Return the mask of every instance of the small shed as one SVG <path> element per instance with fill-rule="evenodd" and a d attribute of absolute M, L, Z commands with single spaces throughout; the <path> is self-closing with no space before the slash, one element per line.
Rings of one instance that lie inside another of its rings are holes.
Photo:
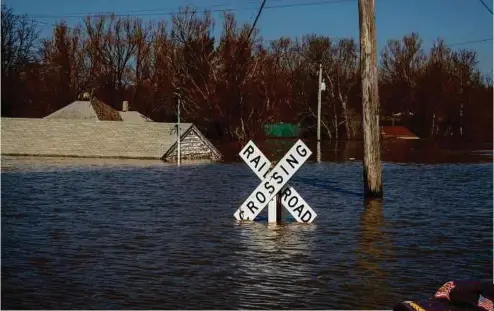
<path fill-rule="evenodd" d="M 381 134 L 383 138 L 387 139 L 387 138 L 408 139 L 419 139 L 419 137 L 413 133 L 407 128 L 404 126 L 382 126 L 381 129 Z"/>
<path fill-rule="evenodd" d="M 264 131 L 266 136 L 270 137 L 283 138 L 291 138 L 298 137 L 300 132 L 300 131 L 299 127 L 295 124 L 288 123 L 284 123 L 280 122 L 280 123 L 269 124 L 265 124 L 264 127 Z"/>

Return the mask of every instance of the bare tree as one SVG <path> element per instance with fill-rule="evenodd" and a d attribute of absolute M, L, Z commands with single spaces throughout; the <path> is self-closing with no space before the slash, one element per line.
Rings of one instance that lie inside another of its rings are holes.
<path fill-rule="evenodd" d="M 21 109 L 21 97 L 25 96 L 26 80 L 30 66 L 34 64 L 36 60 L 36 50 L 39 33 L 34 21 L 28 19 L 27 15 L 15 15 L 12 9 L 2 4 L 1 13 L 1 54 L 2 106 L 2 115 L 9 115 L 16 114 L 15 109 Z"/>
<path fill-rule="evenodd" d="M 151 59 L 150 59 L 152 43 L 152 25 L 148 24 L 144 25 L 141 19 L 135 20 L 135 25 L 133 37 L 132 41 L 133 40 L 135 44 L 135 53 L 133 59 L 134 68 L 133 73 L 133 83 L 134 87 L 133 102 L 137 103 L 139 100 L 140 91 L 144 81 L 145 80 L 150 78 L 150 65 Z"/>
<path fill-rule="evenodd" d="M 56 110 L 66 105 L 81 96 L 90 78 L 84 64 L 85 58 L 84 43 L 80 27 L 76 27 L 72 29 L 62 22 L 55 27 L 53 36 L 51 39 L 43 41 L 42 49 L 43 79 L 47 82 L 45 90 L 47 98 L 45 98 L 49 112 Z"/>
<path fill-rule="evenodd" d="M 129 63 L 135 52 L 137 44 L 134 35 L 136 32 L 137 22 L 128 18 L 121 18 L 114 15 L 109 16 L 102 16 L 94 18 L 88 17 L 85 21 L 85 28 L 89 37 L 90 45 L 89 49 L 93 59 L 102 65 L 98 72 L 98 76 L 100 83 L 104 85 L 106 90 L 110 93 L 108 98 L 111 105 L 115 106 L 118 99 L 119 103 L 124 95 L 124 88 L 130 81 L 130 73 Z"/>
<path fill-rule="evenodd" d="M 172 17 L 172 23 L 171 38 L 173 46 L 173 52 L 170 56 L 169 60 L 173 67 L 173 78 L 172 83 L 175 88 L 181 88 L 184 101 L 185 117 L 205 111 L 211 112 L 213 109 L 211 99 L 215 91 L 214 86 L 216 80 L 214 58 L 215 60 L 214 41 L 211 32 L 214 25 L 210 13 L 206 12 L 201 15 L 194 9 L 186 7 Z"/>
<path fill-rule="evenodd" d="M 253 30 L 251 39 L 248 36 L 251 25 L 245 24 L 240 28 L 232 14 L 225 14 L 222 35 L 217 50 L 218 61 L 217 74 L 220 79 L 217 84 L 219 92 L 217 102 L 218 115 L 224 120 L 221 126 L 227 129 L 229 135 L 238 139 L 255 136 L 261 129 L 266 116 L 264 113 L 265 109 L 270 109 L 271 105 L 263 105 L 269 100 L 264 96 L 253 96 L 257 91 L 266 95 L 266 85 L 260 87 L 262 71 L 260 65 L 266 58 L 266 51 L 259 45 L 256 49 L 257 31 Z M 261 101 L 255 103 L 256 99 Z"/>
<path fill-rule="evenodd" d="M 331 58 L 331 42 L 329 38 L 324 36 L 306 35 L 300 40 L 295 42 L 295 50 L 302 55 L 302 59 L 298 67 L 295 79 L 299 80 L 293 91 L 294 95 L 294 100 L 299 110 L 299 116 L 304 127 L 308 129 L 314 129 L 317 119 L 316 109 L 317 105 L 318 76 L 317 69 L 321 62 L 324 68 L 328 68 Z M 335 113 L 334 101 L 323 95 L 321 114 L 321 123 L 329 139 L 332 139 L 336 129 L 334 113 Z"/>
<path fill-rule="evenodd" d="M 393 85 L 386 94 L 390 97 L 382 99 L 386 103 L 390 105 L 383 105 L 383 109 L 387 114 L 399 113 L 406 118 L 417 112 L 413 105 L 416 101 L 417 82 L 423 70 L 426 59 L 424 52 L 422 50 L 422 41 L 416 32 L 403 37 L 402 41 L 394 40 L 390 40 L 382 52 L 381 57 L 380 79 L 382 85 Z"/>
<path fill-rule="evenodd" d="M 12 9 L 2 5 L 1 18 L 1 44 L 2 66 L 2 75 L 8 77 L 15 72 L 19 72 L 25 66 L 29 63 L 35 60 L 35 54 L 36 44 L 39 36 L 39 32 L 36 27 L 34 21 L 28 19 L 27 15 L 17 15 L 13 13 Z"/>
<path fill-rule="evenodd" d="M 358 54 L 356 45 L 353 39 L 342 39 L 331 45 L 331 56 L 325 76 L 329 86 L 329 93 L 335 104 L 333 104 L 335 123 L 335 130 L 338 131 L 338 127 L 342 123 L 338 123 L 338 115 L 336 105 L 341 106 L 343 117 L 343 122 L 345 126 L 345 130 L 347 139 L 351 139 L 357 136 L 355 125 L 356 122 L 352 122 L 351 117 L 350 108 L 348 107 L 349 95 L 357 83 L 358 75 Z"/>
<path fill-rule="evenodd" d="M 251 24 L 238 25 L 233 13 L 224 14 L 222 35 L 216 40 L 212 35 L 215 23 L 209 12 L 200 13 L 188 7 L 180 9 L 169 26 L 163 22 L 145 23 L 140 19 L 112 16 L 88 17 L 81 26 L 69 27 L 63 22 L 57 23 L 51 38 L 38 43 L 36 25 L 25 16 L 18 16 L 2 5 L 2 115 L 41 117 L 77 98 L 81 93 L 88 92 L 117 108 L 122 100 L 130 100 L 132 107 L 157 121 L 175 121 L 176 104 L 172 94 L 179 89 L 184 97 L 184 117 L 187 122 L 193 122 L 212 137 L 240 140 L 261 136 L 266 122 L 299 123 L 306 134 L 315 135 L 319 63 L 323 64 L 326 89 L 322 98 L 322 124 L 325 136 L 331 139 L 339 139 L 343 130 L 345 139 L 353 139 L 361 134 L 361 114 L 367 113 L 363 125 L 367 126 L 378 118 L 380 108 L 385 115 L 400 112 L 406 116 L 405 124 L 422 137 L 486 140 L 492 140 L 492 81 L 478 71 L 476 54 L 471 51 L 451 49 L 439 39 L 427 54 L 423 52 L 419 35 L 413 33 L 398 40 L 391 40 L 382 52 L 379 92 L 374 89 L 374 50 L 367 49 L 373 41 L 372 17 L 364 17 L 361 46 L 360 58 L 370 61 L 362 64 L 354 41 L 350 39 L 333 40 L 326 36 L 306 35 L 300 39 L 280 38 L 265 44 L 255 28 L 250 36 Z M 359 66 L 364 74 L 364 84 L 358 77 Z M 370 0 L 361 0 L 361 4 L 372 5 Z M 368 105 L 361 106 L 362 96 Z M 376 97 L 382 103 L 376 108 Z M 373 131 L 372 135 L 379 137 L 379 132 Z"/>

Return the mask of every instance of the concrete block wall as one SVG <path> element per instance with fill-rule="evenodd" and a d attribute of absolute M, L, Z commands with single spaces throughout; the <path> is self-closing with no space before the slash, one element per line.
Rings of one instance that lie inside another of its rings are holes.
<path fill-rule="evenodd" d="M 148 122 L 138 123 L 131 123 L 112 121 L 99 121 L 52 119 L 1 118 L 1 153 L 15 155 L 64 156 L 89 157 L 151 158 L 160 159 L 176 141 L 176 131 L 173 123 Z M 192 124 L 183 123 L 180 131 L 184 133 Z"/>

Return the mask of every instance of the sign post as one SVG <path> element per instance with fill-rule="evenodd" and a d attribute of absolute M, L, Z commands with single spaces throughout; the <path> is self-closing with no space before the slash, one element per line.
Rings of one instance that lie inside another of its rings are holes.
<path fill-rule="evenodd" d="M 279 222 L 278 217 L 278 201 L 276 196 L 275 198 L 268 202 L 268 222 L 271 223 L 275 223 Z"/>
<path fill-rule="evenodd" d="M 244 148 L 240 151 L 239 155 L 256 174 L 262 180 L 258 186 L 249 196 L 234 214 L 236 220 L 254 220 L 257 215 L 268 205 L 268 222 L 272 222 L 281 221 L 281 205 L 276 201 L 280 201 L 298 222 L 310 223 L 318 216 L 293 187 L 287 185 L 288 181 L 310 156 L 312 153 L 302 141 L 298 140 L 279 162 L 271 169 L 271 163 L 252 141 L 249 141 Z"/>
<path fill-rule="evenodd" d="M 180 113 L 181 97 L 178 98 L 177 113 L 177 165 L 180 166 L 181 154 L 181 150 L 180 131 Z"/>

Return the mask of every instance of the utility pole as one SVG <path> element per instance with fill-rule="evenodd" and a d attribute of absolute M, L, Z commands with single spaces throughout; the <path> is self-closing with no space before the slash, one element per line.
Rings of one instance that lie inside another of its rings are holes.
<path fill-rule="evenodd" d="M 319 70 L 318 89 L 318 106 L 317 133 L 317 141 L 319 142 L 321 139 L 321 131 L 320 127 L 321 117 L 321 97 L 322 87 L 321 89 L 322 81 L 322 63 L 320 63 L 319 66 Z"/>
<path fill-rule="evenodd" d="M 181 151 L 180 132 L 180 111 L 181 99 L 181 95 L 182 94 L 178 93 L 177 108 L 177 166 L 180 166 L 181 156 Z"/>
<path fill-rule="evenodd" d="M 364 177 L 364 193 L 365 197 L 374 198 L 382 198 L 382 170 L 380 150 L 379 104 L 378 84 L 377 75 L 376 31 L 375 24 L 375 0 L 359 0 L 358 7 L 359 7 L 360 59 L 360 69 L 362 85 L 363 125 L 364 155 L 363 171 Z"/>

